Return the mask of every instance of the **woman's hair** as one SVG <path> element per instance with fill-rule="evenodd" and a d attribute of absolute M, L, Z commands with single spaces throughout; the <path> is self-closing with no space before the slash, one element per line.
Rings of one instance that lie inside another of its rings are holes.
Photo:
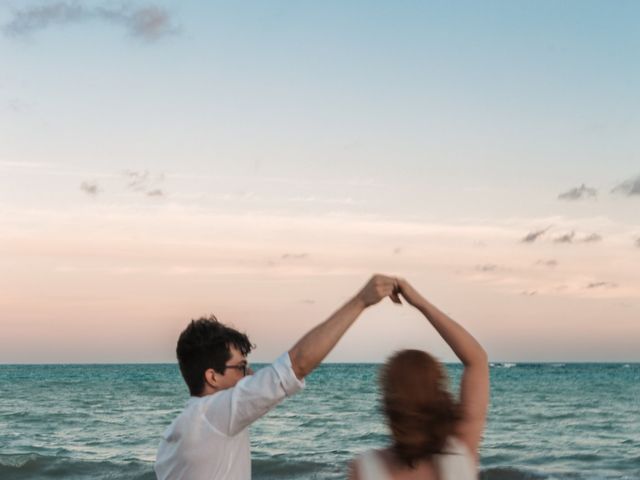
<path fill-rule="evenodd" d="M 382 369 L 380 379 L 383 396 L 383 407 L 391 432 L 393 443 L 393 450 L 401 462 L 412 468 L 418 460 L 428 459 L 433 455 L 443 452 L 447 437 L 453 434 L 457 422 L 461 419 L 461 411 L 459 405 L 448 390 L 448 382 L 446 374 L 441 364 L 426 352 L 418 350 L 404 350 L 396 353 L 388 360 Z"/>

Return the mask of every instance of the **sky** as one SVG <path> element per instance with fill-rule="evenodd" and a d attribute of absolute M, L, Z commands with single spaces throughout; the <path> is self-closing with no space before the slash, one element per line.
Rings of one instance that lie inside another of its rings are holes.
<path fill-rule="evenodd" d="M 471 331 L 495 362 L 640 361 L 640 58 L 639 2 L 631 1 L 448 2 L 308 1 L 227 2 L 197 0 L 144 2 L 7 0 L 0 9 L 0 363 L 174 362 L 176 338 L 189 320 L 211 314 L 245 332 L 257 346 L 250 360 L 269 362 L 360 290 L 373 272 L 405 277 L 427 298 Z M 385 301 L 363 314 L 327 360 L 338 362 L 379 362 L 399 348 L 424 348 L 446 362 L 456 358 L 418 311 Z"/>

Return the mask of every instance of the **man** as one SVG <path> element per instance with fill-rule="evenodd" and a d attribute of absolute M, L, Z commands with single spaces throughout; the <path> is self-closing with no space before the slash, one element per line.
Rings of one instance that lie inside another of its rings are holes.
<path fill-rule="evenodd" d="M 388 296 L 398 304 L 397 279 L 375 274 L 364 288 L 326 320 L 307 333 L 287 352 L 282 355 L 270 366 L 263 368 L 253 375 L 248 366 L 247 357 L 252 347 L 247 336 L 218 322 L 215 318 L 194 320 L 181 334 L 177 346 L 177 355 L 181 372 L 189 388 L 191 396 L 184 410 L 164 432 L 157 455 L 155 470 L 158 480 L 249 480 L 251 476 L 250 447 L 248 426 L 270 410 L 286 397 L 294 394 L 304 387 L 304 378 L 318 366 L 364 309 Z"/>

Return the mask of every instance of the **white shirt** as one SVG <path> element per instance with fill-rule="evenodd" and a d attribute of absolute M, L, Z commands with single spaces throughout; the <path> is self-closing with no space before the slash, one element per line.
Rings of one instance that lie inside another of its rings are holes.
<path fill-rule="evenodd" d="M 288 353 L 284 353 L 271 365 L 241 379 L 234 387 L 203 397 L 190 397 L 185 408 L 164 432 L 159 446 L 154 469 L 159 480 L 251 480 L 250 444 L 248 426 L 269 411 L 287 396 L 293 395 L 306 385 L 295 376 Z"/>

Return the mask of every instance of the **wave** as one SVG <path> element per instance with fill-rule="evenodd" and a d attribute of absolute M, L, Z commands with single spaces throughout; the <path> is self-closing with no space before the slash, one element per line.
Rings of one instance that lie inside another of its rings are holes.
<path fill-rule="evenodd" d="M 270 458 L 252 460 L 252 478 L 255 480 L 273 480 L 285 478 L 292 479 L 302 479 L 317 478 L 316 475 L 320 472 L 326 472 L 327 468 L 331 468 L 327 464 L 309 461 L 292 461 L 280 456 L 274 456 Z M 334 465 L 335 473 L 339 473 L 344 471 L 343 467 L 338 465 Z"/>
<path fill-rule="evenodd" d="M 491 468 L 483 469 L 480 474 L 480 480 L 542 480 L 547 478 L 548 476 L 533 472 L 509 467 L 495 467 Z"/>
<path fill-rule="evenodd" d="M 134 459 L 128 461 L 96 460 L 77 460 L 66 457 L 57 457 L 30 453 L 28 454 L 0 454 L 0 479 L 5 480 L 48 480 L 54 478 L 63 478 L 67 480 L 156 480 L 152 463 Z M 305 480 L 323 478 L 344 478 L 346 464 L 331 464 L 305 460 L 293 460 L 280 455 L 265 458 L 252 459 L 253 480 L 260 480 Z M 487 467 L 480 472 L 479 480 L 546 480 L 552 477 L 536 472 L 510 467 Z M 570 474 L 570 478 L 580 478 L 580 475 Z"/>
<path fill-rule="evenodd" d="M 530 414 L 528 421 L 545 421 L 549 420 L 554 421 L 570 419 L 579 418 L 579 414 L 575 412 L 565 412 L 557 413 L 546 411 L 544 412 L 539 412 Z"/>
<path fill-rule="evenodd" d="M 42 480 L 54 478 L 63 478 L 67 480 L 84 480 L 88 479 L 109 480 L 156 480 L 152 463 L 135 460 L 118 462 L 106 460 L 98 461 L 72 459 L 67 457 L 55 457 L 30 453 L 28 454 L 0 454 L 0 477 L 4 480 Z"/>
<path fill-rule="evenodd" d="M 115 461 L 105 460 L 99 461 L 83 460 L 32 453 L 23 454 L 0 454 L 0 479 L 5 480 L 48 480 L 54 478 L 63 478 L 67 480 L 156 480 L 152 463 L 138 460 L 122 461 Z M 314 478 L 319 472 L 323 473 L 335 469 L 335 473 L 343 473 L 344 467 L 309 461 L 290 460 L 279 455 L 264 459 L 253 459 L 252 466 L 255 480 L 273 480 L 285 478 L 292 479 L 305 479 Z"/>
<path fill-rule="evenodd" d="M 305 479 L 318 478 L 317 474 L 322 473 L 322 478 L 329 478 L 324 475 L 336 474 L 336 478 L 344 478 L 346 465 L 334 465 L 332 469 L 326 464 L 306 461 L 299 461 L 291 462 L 281 458 L 273 457 L 267 459 L 257 460 L 253 459 L 253 480 Z M 511 467 L 490 467 L 482 470 L 480 474 L 480 480 L 545 480 L 550 476 L 539 473 Z M 331 473 L 327 470 L 331 469 Z"/>
<path fill-rule="evenodd" d="M 490 363 L 490 367 L 503 368 L 512 368 L 517 366 L 517 363 L 505 362 L 501 363 Z"/>

